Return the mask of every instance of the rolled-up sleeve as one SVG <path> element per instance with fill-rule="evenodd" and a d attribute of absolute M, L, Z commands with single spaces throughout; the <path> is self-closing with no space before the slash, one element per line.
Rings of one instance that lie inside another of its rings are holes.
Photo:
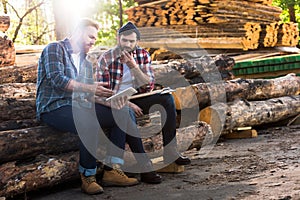
<path fill-rule="evenodd" d="M 146 50 L 142 49 L 141 48 L 141 53 L 137 55 L 137 58 L 140 69 L 150 78 L 149 84 L 151 89 L 155 88 L 154 87 L 155 79 L 153 71 L 151 64 L 152 64 L 151 60 L 151 56 L 150 55 Z"/>

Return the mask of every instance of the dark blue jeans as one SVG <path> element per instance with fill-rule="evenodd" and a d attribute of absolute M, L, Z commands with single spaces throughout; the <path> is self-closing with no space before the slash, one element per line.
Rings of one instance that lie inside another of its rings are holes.
<path fill-rule="evenodd" d="M 163 145 L 166 146 L 168 145 L 168 149 L 172 152 L 172 151 L 176 151 L 177 146 L 176 135 L 176 110 L 173 96 L 170 94 L 155 94 L 153 95 L 135 99 L 132 99 L 131 102 L 137 105 L 142 109 L 144 114 L 148 114 L 149 113 L 149 109 L 154 105 L 159 105 L 161 106 L 152 107 L 155 109 L 152 111 L 159 111 L 161 115 L 161 122 L 164 123 L 162 130 L 163 140 Z"/>
<path fill-rule="evenodd" d="M 41 117 L 42 121 L 51 126 L 59 130 L 78 134 L 81 140 L 79 146 L 80 153 L 79 168 L 80 172 L 86 175 L 94 175 L 96 172 L 96 160 L 95 156 L 99 138 L 99 123 L 101 128 L 110 130 L 108 135 L 109 141 L 107 147 L 107 154 L 115 158 L 120 158 L 122 161 L 126 140 L 132 151 L 138 153 L 144 153 L 144 150 L 135 121 L 135 118 L 132 111 L 127 106 L 120 110 L 115 110 L 97 103 L 92 109 L 78 108 L 70 106 L 65 106 L 50 112 L 42 114 Z M 138 162 L 147 162 L 149 160 L 145 153 L 138 159 Z M 126 133 L 130 133 L 130 135 L 126 135 Z M 97 120 L 98 124 L 94 121 Z M 106 139 L 102 137 L 101 139 Z"/>

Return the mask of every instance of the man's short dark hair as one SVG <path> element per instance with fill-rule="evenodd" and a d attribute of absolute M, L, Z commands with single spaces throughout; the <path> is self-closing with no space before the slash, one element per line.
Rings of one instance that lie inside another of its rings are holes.
<path fill-rule="evenodd" d="M 118 31 L 118 33 L 119 37 L 121 35 L 129 35 L 134 32 L 134 34 L 135 32 L 137 36 L 137 40 L 140 40 L 140 33 L 137 27 L 131 22 L 127 22 L 126 24 L 121 27 Z"/>

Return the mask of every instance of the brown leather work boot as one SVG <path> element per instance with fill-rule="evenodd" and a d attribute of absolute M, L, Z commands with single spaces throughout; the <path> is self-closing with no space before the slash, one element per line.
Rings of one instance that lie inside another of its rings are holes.
<path fill-rule="evenodd" d="M 135 178 L 131 178 L 127 177 L 123 171 L 121 170 L 120 165 L 113 165 L 113 169 L 109 170 L 104 170 L 102 181 L 102 185 L 105 186 L 131 186 L 135 185 L 139 183 L 137 179 Z"/>
<path fill-rule="evenodd" d="M 82 186 L 81 184 L 81 190 L 85 193 L 90 194 L 90 195 L 103 193 L 104 190 L 103 189 L 96 181 L 96 180 L 95 176 L 84 176 L 83 174 L 79 174 L 81 175 Z"/>

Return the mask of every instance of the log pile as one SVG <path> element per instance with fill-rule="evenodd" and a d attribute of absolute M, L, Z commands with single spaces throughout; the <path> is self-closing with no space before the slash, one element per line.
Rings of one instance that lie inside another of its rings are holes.
<path fill-rule="evenodd" d="M 260 125 L 263 121 L 266 125 L 268 123 L 275 122 L 299 115 L 300 111 L 300 95 L 294 96 L 284 96 L 282 97 L 269 99 L 265 101 L 252 101 L 240 100 L 226 104 L 227 103 L 217 103 L 204 109 L 200 111 L 199 115 L 199 119 L 206 122 L 211 125 L 213 132 L 222 132 L 222 134 L 229 133 L 236 129 L 240 127 L 244 127 Z"/>
<path fill-rule="evenodd" d="M 10 66 L 1 68 L 3 77 L 2 83 L 0 85 L 0 109 L 1 113 L 0 122 L 0 136 L 1 140 L 0 145 L 0 196 L 11 197 L 44 187 L 48 187 L 66 182 L 74 179 L 78 179 L 78 147 L 79 137 L 68 133 L 55 130 L 39 122 L 35 118 L 36 73 L 31 73 L 36 71 L 36 59 L 31 62 L 24 66 Z M 209 126 L 204 122 L 177 128 L 177 135 L 179 148 L 183 151 L 189 148 L 200 148 L 203 143 L 205 138 L 212 138 L 214 137 Z M 144 125 L 139 121 L 139 128 L 142 133 L 149 123 L 153 125 L 151 129 L 155 129 L 157 133 L 147 137 L 143 141 L 144 145 L 147 152 L 152 152 L 162 149 L 161 136 L 156 134 L 160 132 L 160 125 L 153 124 L 152 120 Z"/>
<path fill-rule="evenodd" d="M 126 10 L 129 20 L 133 22 L 140 28 L 141 34 L 141 45 L 150 48 L 192 48 L 221 49 L 240 49 L 244 50 L 255 49 L 262 47 L 287 46 L 297 46 L 299 37 L 298 26 L 296 23 L 281 23 L 279 17 L 282 11 L 279 7 L 272 6 L 269 1 L 244 0 L 242 1 L 236 0 L 232 1 L 226 0 L 171 0 L 167 1 L 138 1 L 140 5 Z"/>
<path fill-rule="evenodd" d="M 179 118 L 177 131 L 176 135 L 180 150 L 195 148 L 199 149 L 204 145 L 211 143 L 222 134 L 226 134 L 237 126 L 252 125 L 280 120 L 298 113 L 298 96 L 288 98 L 283 96 L 299 94 L 300 82 L 299 78 L 293 74 L 274 79 L 238 79 L 222 81 L 212 77 L 203 81 L 199 81 L 199 70 L 206 78 L 212 72 L 208 66 L 214 65 L 218 73 L 234 64 L 234 60 L 223 55 L 219 55 L 214 58 L 204 57 L 184 63 L 177 63 L 172 62 L 168 65 L 154 66 L 155 74 L 161 80 L 168 79 L 173 72 L 178 74 L 184 81 L 185 85 L 180 85 L 179 77 L 173 82 L 166 82 L 163 86 L 169 86 L 177 90 L 173 93 Z M 35 120 L 35 97 L 36 89 L 35 85 L 36 73 L 28 74 L 31 78 L 21 79 L 17 77 L 3 81 L 0 86 L 0 109 L 1 113 L 0 124 L 0 196 L 10 197 L 41 188 L 55 185 L 79 178 L 78 173 L 78 137 L 69 133 L 57 131 Z M 139 121 L 139 128 L 143 137 L 143 142 L 146 152 L 153 153 L 162 149 L 162 140 L 160 132 L 161 126 L 158 119 L 150 117 L 149 121 Z M 270 114 L 261 115 L 257 109 L 248 112 L 243 118 L 244 122 L 236 121 L 243 114 L 242 110 L 247 110 L 247 105 L 249 110 L 254 107 L 258 107 Z M 217 123 L 221 116 L 214 113 L 220 113 L 221 109 L 226 115 L 224 123 L 225 127 Z M 254 122 L 249 119 L 255 114 L 260 120 Z M 216 101 L 221 97 L 225 97 L 225 103 Z M 16 69 L 7 67 L 7 74 Z M 33 72 L 35 60 L 30 66 Z M 262 119 L 272 114 L 266 121 Z M 198 114 L 202 121 L 198 121 Z M 272 107 L 272 103 L 278 107 Z M 267 105 L 268 109 L 262 106 Z M 278 115 L 271 112 L 278 112 Z M 220 105 L 215 107 L 209 106 Z"/>
<path fill-rule="evenodd" d="M 0 67 L 9 66 L 14 65 L 15 61 L 15 56 L 16 58 L 15 48 L 13 43 L 5 34 L 1 34 L 0 37 Z M 0 18 L 0 31 L 2 31 L 4 33 L 9 28 L 10 24 L 10 17 L 6 15 L 1 15 Z"/>

